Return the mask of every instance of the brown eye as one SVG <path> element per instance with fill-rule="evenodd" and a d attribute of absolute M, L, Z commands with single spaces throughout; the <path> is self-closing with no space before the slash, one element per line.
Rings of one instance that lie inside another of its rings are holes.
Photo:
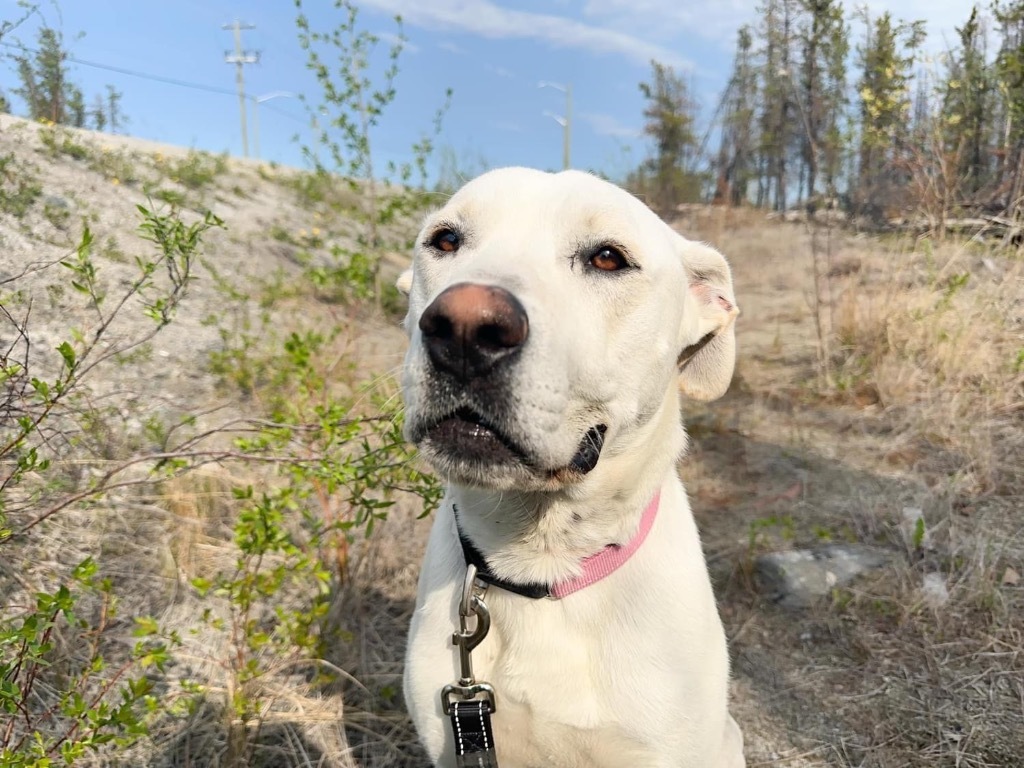
<path fill-rule="evenodd" d="M 431 247 L 442 252 L 453 253 L 457 251 L 461 244 L 461 239 L 457 233 L 450 229 L 445 228 L 440 230 L 434 234 L 429 243 Z"/>
<path fill-rule="evenodd" d="M 594 252 L 589 261 L 590 265 L 599 270 L 608 272 L 619 271 L 628 268 L 629 264 L 623 254 L 617 248 L 610 246 L 602 246 Z"/>

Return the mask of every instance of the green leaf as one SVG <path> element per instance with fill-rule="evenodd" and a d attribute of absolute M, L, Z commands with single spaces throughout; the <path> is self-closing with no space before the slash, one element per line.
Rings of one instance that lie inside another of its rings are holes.
<path fill-rule="evenodd" d="M 74 371 L 76 364 L 76 354 L 74 349 L 67 341 L 63 341 L 56 349 L 60 353 L 69 372 Z"/>
<path fill-rule="evenodd" d="M 155 635 L 159 633 L 159 627 L 157 622 L 153 617 L 144 616 L 142 617 L 135 617 L 135 627 L 132 634 L 137 637 L 143 637 Z"/>
<path fill-rule="evenodd" d="M 914 549 L 920 549 L 924 540 L 926 532 L 926 525 L 923 517 L 918 517 L 915 523 L 913 538 Z"/>

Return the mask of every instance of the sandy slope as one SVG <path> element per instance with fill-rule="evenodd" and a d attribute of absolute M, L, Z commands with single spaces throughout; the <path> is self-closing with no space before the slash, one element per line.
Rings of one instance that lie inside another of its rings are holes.
<path fill-rule="evenodd" d="M 762 600 L 749 581 L 751 523 L 773 517 L 796 519 L 796 542 L 781 536 L 773 546 L 814 543 L 817 528 L 884 540 L 902 504 L 939 504 L 937 493 L 905 467 L 885 459 L 891 440 L 877 411 L 806 401 L 800 393 L 812 370 L 814 338 L 806 303 L 808 284 L 805 244 L 790 232 L 755 225 L 738 227 L 699 221 L 681 223 L 687 234 L 701 234 L 724 249 L 734 266 L 743 315 L 739 324 L 740 361 L 735 386 L 721 402 L 689 409 L 693 448 L 682 469 L 702 529 L 734 655 L 736 717 L 746 733 L 750 766 L 862 765 L 866 766 L 951 765 L 957 742 L 946 739 L 951 727 L 1009 747 L 974 747 L 982 757 L 962 765 L 1001 765 L 998 756 L 1024 745 L 1002 730 L 1007 711 L 935 708 L 935 718 L 922 725 L 906 713 L 913 711 L 920 659 L 886 668 L 878 659 L 906 650 L 880 642 L 862 614 L 853 622 L 831 606 L 794 614 Z M 188 150 L 133 139 L 71 130 L 65 135 L 85 149 L 85 158 L 46 150 L 35 124 L 0 115 L 0 158 L 7 157 L 10 171 L 36 180 L 42 192 L 24 215 L 0 214 L 0 277 L 5 304 L 22 317 L 30 305 L 34 352 L 45 366 L 60 364 L 53 349 L 73 326 L 87 333 L 96 320 L 74 300 L 65 271 L 31 268 L 63 259 L 76 245 L 84 218 L 93 230 L 103 283 L 116 288 L 134 275 L 133 257 L 149 247 L 133 235 L 139 219 L 134 207 L 162 188 L 184 194 L 191 221 L 208 207 L 224 220 L 226 228 L 209 233 L 205 248 L 206 263 L 254 298 L 278 272 L 285 279 L 298 273 L 296 240 L 317 227 L 327 245 L 348 238 L 347 225 L 304 205 L 286 181 L 291 172 L 271 170 L 252 162 L 229 160 L 213 181 L 195 191 L 175 182 L 166 168 L 188 157 Z M 170 417 L 202 405 L 223 420 L 253 407 L 218 388 L 208 369 L 209 355 L 224 345 L 214 318 L 225 320 L 224 296 L 205 267 L 172 327 L 159 337 L 149 354 L 122 367 L 116 378 L 97 382 L 97 392 L 128 392 L 122 417 L 129 430 L 140 428 L 142 414 L 156 409 Z M 363 607 L 350 615 L 364 647 L 346 659 L 355 675 L 397 680 L 418 562 L 428 527 L 406 506 L 363 548 L 355 579 Z M 364 371 L 387 372 L 398 366 L 404 342 L 395 321 L 352 317 L 353 347 Z M 405 724 L 396 727 L 405 734 L 382 765 L 421 765 Z M 873 618 L 891 635 L 908 632 L 889 613 Z M 292 305 L 285 312 L 314 317 L 319 308 Z M 934 705 L 939 675 L 923 695 Z M 115 332 L 127 336 L 136 330 L 128 322 Z M 12 330 L 0 327 L 0 339 L 9 343 Z M 888 575 L 894 580 L 907 578 L 902 570 Z"/>

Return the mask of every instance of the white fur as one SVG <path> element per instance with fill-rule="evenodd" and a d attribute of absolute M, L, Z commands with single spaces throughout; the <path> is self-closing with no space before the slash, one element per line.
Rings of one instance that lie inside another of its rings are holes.
<path fill-rule="evenodd" d="M 495 739 L 501 768 L 588 768 L 642 766 L 673 768 L 738 768 L 744 765 L 741 734 L 727 711 L 728 662 L 725 639 L 687 497 L 674 468 L 686 440 L 679 413 L 679 389 L 694 396 L 713 397 L 724 392 L 733 369 L 732 321 L 736 313 L 728 265 L 716 251 L 678 236 L 639 201 L 613 185 L 578 171 L 550 174 L 513 167 L 488 173 L 467 185 L 426 222 L 417 245 L 411 278 L 403 277 L 411 299 L 406 325 L 411 341 L 403 376 L 407 433 L 413 439 L 451 393 L 437 392 L 417 322 L 426 307 L 447 287 L 462 281 L 499 286 L 514 294 L 529 315 L 529 338 L 507 375 L 508 400 L 496 403 L 490 415 L 530 458 L 529 466 L 467 467 L 426 444 L 423 450 L 449 484 L 429 538 L 409 640 L 405 674 L 406 703 L 431 760 L 438 766 L 454 766 L 451 731 L 440 705 L 440 689 L 459 677 L 457 653 L 451 642 L 465 569 L 451 508 L 457 505 L 462 526 L 499 576 L 515 580 L 555 582 L 578 574 L 580 561 L 611 543 L 626 543 L 634 534 L 647 501 L 661 489 L 660 511 L 648 538 L 625 566 L 601 581 L 561 600 L 533 600 L 491 588 L 485 598 L 492 615 L 491 632 L 473 655 L 476 677 L 496 688 Z M 565 471 L 586 431 L 598 423 L 608 427 L 598 466 L 585 476 Z M 587 249 L 607 242 L 619 244 L 639 268 L 611 274 L 585 268 Z M 457 253 L 438 253 L 426 245 L 440 225 L 456 227 L 464 239 Z M 718 334 L 678 371 L 678 355 L 709 332 Z"/>

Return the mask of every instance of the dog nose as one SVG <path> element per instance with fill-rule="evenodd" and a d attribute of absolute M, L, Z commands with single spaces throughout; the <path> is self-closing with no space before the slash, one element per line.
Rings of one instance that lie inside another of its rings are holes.
<path fill-rule="evenodd" d="M 422 333 L 429 358 L 435 367 L 465 381 L 483 376 L 491 372 L 498 363 L 511 357 L 521 348 L 528 336 L 528 318 L 524 308 L 514 295 L 501 287 L 467 283 L 459 283 L 446 289 L 428 306 L 419 319 L 419 327 Z"/>

